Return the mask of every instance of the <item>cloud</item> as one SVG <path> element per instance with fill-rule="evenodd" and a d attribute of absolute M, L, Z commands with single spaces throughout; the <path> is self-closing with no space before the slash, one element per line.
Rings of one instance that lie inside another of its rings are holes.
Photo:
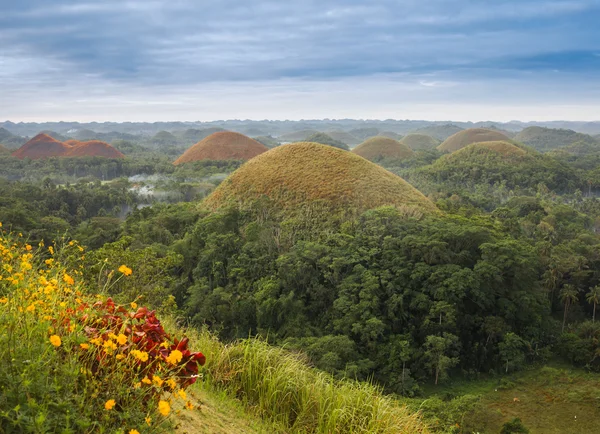
<path fill-rule="evenodd" d="M 597 56 L 600 33 L 596 21 L 600 8 L 596 0 L 498 0 L 492 3 L 473 0 L 387 0 L 368 2 L 353 0 L 307 0 L 300 2 L 283 2 L 276 0 L 199 2 L 191 0 L 151 1 L 92 1 L 56 0 L 51 3 L 41 0 L 22 0 L 7 4 L 0 18 L 0 84 L 18 104 L 25 105 L 36 92 L 51 95 L 50 90 L 81 86 L 81 92 L 92 89 L 133 94 L 133 89 L 142 89 L 152 95 L 160 89 L 176 89 L 177 95 L 197 90 L 226 89 L 225 83 L 236 88 L 268 83 L 270 88 L 293 94 L 295 90 L 280 89 L 283 83 L 327 93 L 332 86 L 321 87 L 318 83 L 367 83 L 372 92 L 388 83 L 380 78 L 384 75 L 398 77 L 415 88 L 409 95 L 416 102 L 424 102 L 436 94 L 440 102 L 447 101 L 449 89 L 463 89 L 463 83 L 482 83 L 481 100 L 493 92 L 494 88 L 516 76 L 520 77 L 519 87 L 553 80 L 551 71 L 568 72 L 579 87 L 595 95 L 599 65 Z M 172 107 L 165 95 L 158 100 Z M 554 85 L 565 89 L 569 88 L 555 80 Z M 450 97 L 466 100 L 457 93 Z"/>

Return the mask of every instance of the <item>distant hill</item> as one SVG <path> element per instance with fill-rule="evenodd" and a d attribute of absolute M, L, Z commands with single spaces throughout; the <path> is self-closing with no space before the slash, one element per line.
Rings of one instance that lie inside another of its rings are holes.
<path fill-rule="evenodd" d="M 43 130 L 39 132 L 55 139 L 56 140 L 63 142 L 69 138 L 67 137 L 54 131 L 48 130 Z"/>
<path fill-rule="evenodd" d="M 81 142 L 77 140 L 73 139 L 70 139 L 63 142 L 63 143 L 68 146 L 72 147 L 80 144 Z"/>
<path fill-rule="evenodd" d="M 346 144 L 350 147 L 355 146 L 361 143 L 360 139 L 345 131 L 337 130 L 332 131 L 326 131 L 325 133 L 332 138 Z"/>
<path fill-rule="evenodd" d="M 425 134 L 415 133 L 411 133 L 402 138 L 402 139 L 399 141 L 413 150 L 426 150 L 435 149 L 440 143 L 440 141 L 431 136 Z"/>
<path fill-rule="evenodd" d="M 8 148 L 4 147 L 1 143 L 0 146 L 0 155 L 7 154 L 10 152 Z"/>
<path fill-rule="evenodd" d="M 454 152 L 467 146 L 470 144 L 474 143 L 490 141 L 510 141 L 510 138 L 503 134 L 497 131 L 479 128 L 473 128 L 460 131 L 448 138 L 438 146 L 439 151 Z"/>
<path fill-rule="evenodd" d="M 231 204 L 250 204 L 261 198 L 268 198 L 276 209 L 293 210 L 312 204 L 318 204 L 331 212 L 339 211 L 349 213 L 375 208 L 384 205 L 415 208 L 426 213 L 434 213 L 438 210 L 425 196 L 401 178 L 357 155 L 333 147 L 312 143 L 304 142 L 277 147 L 247 162 L 226 179 L 204 202 L 205 206 L 214 209 Z"/>
<path fill-rule="evenodd" d="M 65 157 L 87 157 L 87 156 L 119 159 L 126 157 L 122 153 L 110 145 L 104 142 L 96 140 L 81 142 L 66 150 L 64 154 Z"/>
<path fill-rule="evenodd" d="M 463 130 L 464 129 L 453 124 L 446 124 L 444 125 L 433 125 L 421 128 L 411 131 L 411 133 L 422 134 L 430 136 L 442 141 L 446 140 L 449 137 Z"/>
<path fill-rule="evenodd" d="M 173 134 L 167 131 L 160 131 L 148 140 L 153 144 L 166 145 L 171 145 L 179 143 L 179 139 Z"/>
<path fill-rule="evenodd" d="M 336 140 L 324 133 L 319 132 L 314 134 L 313 134 L 305 140 L 309 142 L 318 143 L 335 147 L 340 149 L 349 150 L 349 147 L 344 143 L 338 140 Z"/>
<path fill-rule="evenodd" d="M 281 144 L 278 139 L 275 138 L 271 136 L 256 136 L 258 137 L 253 137 L 253 139 L 261 143 L 267 147 L 269 148 L 273 148 L 278 146 L 281 145 Z"/>
<path fill-rule="evenodd" d="M 413 155 L 413 151 L 406 145 L 396 140 L 386 137 L 380 136 L 376 136 L 368 139 L 352 150 L 352 152 L 371 161 L 377 161 L 386 158 L 398 159 L 399 160 L 408 158 Z"/>
<path fill-rule="evenodd" d="M 175 135 L 181 139 L 181 143 L 186 144 L 195 143 L 200 141 L 214 133 L 221 132 L 225 132 L 224 128 L 212 127 L 214 128 L 198 129 L 188 129 Z"/>
<path fill-rule="evenodd" d="M 48 135 L 44 133 L 40 133 L 30 140 L 17 150 L 12 153 L 12 155 L 20 159 L 28 158 L 32 159 L 36 159 L 52 157 L 63 156 L 70 147 Z"/>
<path fill-rule="evenodd" d="M 139 140 L 140 136 L 135 135 L 131 134 L 113 131 L 109 132 L 98 132 L 91 130 L 87 129 L 83 129 L 75 132 L 72 136 L 75 139 L 79 141 L 86 141 L 97 140 L 107 142 L 111 142 L 117 140 Z"/>
<path fill-rule="evenodd" d="M 239 133 L 233 132 L 216 132 L 203 139 L 184 152 L 174 163 L 176 165 L 193 161 L 208 160 L 248 160 L 268 150 L 268 148 L 259 142 Z"/>
<path fill-rule="evenodd" d="M 380 132 L 381 131 L 377 128 L 373 127 L 366 127 L 362 128 L 358 128 L 350 130 L 349 133 L 354 136 L 364 141 L 365 140 L 371 137 L 377 136 Z"/>
<path fill-rule="evenodd" d="M 23 145 L 27 140 L 21 136 L 15 135 L 10 132 L 4 128 L 0 128 L 0 142 L 7 148 L 17 148 Z"/>
<path fill-rule="evenodd" d="M 588 155 L 596 154 L 600 153 L 600 141 L 593 143 L 589 141 L 578 141 L 569 145 L 550 151 L 549 155 L 553 155 L 556 153 L 563 153 L 577 156 L 582 157 Z"/>
<path fill-rule="evenodd" d="M 280 135 L 277 139 L 281 142 L 293 142 L 304 141 L 307 137 L 320 132 L 316 130 L 308 129 L 306 130 L 302 130 L 288 133 Z"/>
<path fill-rule="evenodd" d="M 596 139 L 589 135 L 580 133 L 567 129 L 556 129 L 534 126 L 526 128 L 513 137 L 517 141 L 525 144 L 543 152 L 567 146 L 576 142 L 597 143 Z"/>
<path fill-rule="evenodd" d="M 385 131 L 381 132 L 377 135 L 380 136 L 387 137 L 398 141 L 402 139 L 403 137 L 402 135 L 391 131 Z"/>
<path fill-rule="evenodd" d="M 455 152 L 453 158 L 463 158 L 470 153 L 482 151 L 492 151 L 505 157 L 512 156 L 523 156 L 527 154 L 527 151 L 509 142 L 503 141 L 488 141 L 484 142 L 476 143 L 470 145 Z"/>

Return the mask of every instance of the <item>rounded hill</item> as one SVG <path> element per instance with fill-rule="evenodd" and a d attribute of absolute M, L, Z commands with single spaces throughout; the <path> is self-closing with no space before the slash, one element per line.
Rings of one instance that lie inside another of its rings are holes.
<path fill-rule="evenodd" d="M 411 157 L 413 155 L 413 151 L 404 144 L 396 140 L 382 136 L 376 136 L 368 139 L 352 150 L 352 152 L 371 161 L 378 160 L 385 158 L 404 159 Z"/>
<path fill-rule="evenodd" d="M 471 128 L 456 133 L 449 137 L 437 147 L 439 150 L 449 152 L 454 152 L 467 146 L 474 143 L 493 141 L 506 141 L 510 142 L 510 138 L 498 131 L 480 128 Z"/>
<path fill-rule="evenodd" d="M 71 147 L 78 145 L 83 142 L 80 141 L 75 139 L 69 139 L 63 142 L 63 143 Z"/>
<path fill-rule="evenodd" d="M 324 145 L 308 142 L 301 142 L 275 148 L 245 163 L 222 183 L 203 203 L 213 210 L 229 204 L 247 205 L 266 196 L 278 209 L 291 210 L 310 203 L 320 203 L 329 210 L 339 210 L 345 212 L 358 212 L 386 205 L 415 208 L 422 212 L 430 213 L 437 212 L 436 206 L 421 193 L 403 179 L 372 163 L 350 152 Z"/>
<path fill-rule="evenodd" d="M 20 159 L 28 158 L 33 159 L 37 159 L 53 157 L 63 156 L 70 147 L 59 141 L 44 133 L 40 133 L 27 142 L 17 150 L 12 153 L 12 155 Z"/>
<path fill-rule="evenodd" d="M 428 150 L 436 148 L 440 143 L 440 141 L 431 136 L 425 134 L 415 133 L 411 133 L 402 138 L 399 142 L 409 147 L 409 148 L 413 150 Z"/>
<path fill-rule="evenodd" d="M 465 155 L 474 151 L 476 152 L 480 150 L 494 152 L 503 156 L 522 156 L 528 153 L 527 151 L 511 143 L 504 141 L 488 141 L 484 142 L 476 143 L 467 146 L 457 151 L 453 156 L 457 158 L 462 155 Z"/>
<path fill-rule="evenodd" d="M 203 139 L 184 152 L 174 163 L 176 165 L 189 162 L 203 160 L 248 160 L 269 150 L 267 147 L 259 142 L 239 133 L 233 132 L 216 132 Z"/>
<path fill-rule="evenodd" d="M 532 126 L 524 129 L 515 136 L 515 140 L 541 151 L 546 151 L 567 146 L 577 142 L 582 142 L 590 144 L 598 144 L 597 140 L 593 137 L 589 135 L 580 133 L 567 129 L 555 129 L 536 126 Z"/>
<path fill-rule="evenodd" d="M 93 141 L 81 142 L 68 149 L 65 153 L 65 157 L 84 157 L 89 156 L 94 157 L 115 158 L 124 158 L 124 154 L 119 151 L 110 145 L 104 142 L 96 140 L 91 140 Z"/>
<path fill-rule="evenodd" d="M 9 152 L 9 150 L 1 144 L 0 145 L 0 154 L 4 154 Z"/>

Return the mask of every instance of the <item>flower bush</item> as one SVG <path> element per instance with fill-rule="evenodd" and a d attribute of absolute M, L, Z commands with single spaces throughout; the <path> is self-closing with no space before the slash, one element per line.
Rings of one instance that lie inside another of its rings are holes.
<path fill-rule="evenodd" d="M 182 401 L 182 408 L 193 409 L 184 389 L 195 382 L 205 359 L 203 354 L 189 350 L 187 337 L 179 338 L 167 334 L 155 312 L 134 302 L 124 305 L 117 304 L 112 298 L 90 293 L 82 277 L 82 266 L 72 260 L 83 260 L 83 248 L 73 241 L 59 248 L 29 245 L 21 236 L 4 232 L 0 229 L 0 390 L 0 432 L 156 432 L 169 428 L 168 417 L 176 400 Z M 135 271 L 123 264 L 117 271 L 120 279 L 127 279 Z"/>

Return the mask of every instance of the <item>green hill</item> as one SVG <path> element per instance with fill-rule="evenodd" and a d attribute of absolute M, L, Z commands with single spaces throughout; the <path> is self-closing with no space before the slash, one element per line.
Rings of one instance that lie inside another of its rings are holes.
<path fill-rule="evenodd" d="M 305 130 L 296 131 L 280 135 L 277 139 L 281 142 L 292 142 L 305 141 L 306 138 L 314 134 L 318 133 L 320 132 L 316 130 L 309 129 Z"/>
<path fill-rule="evenodd" d="M 337 131 L 326 131 L 325 133 L 332 138 L 346 144 L 351 147 L 357 145 L 362 142 L 360 139 L 347 132 L 343 131 L 335 130 Z"/>
<path fill-rule="evenodd" d="M 564 129 L 555 129 L 533 126 L 524 129 L 515 136 L 514 140 L 525 144 L 543 152 L 567 146 L 577 142 L 583 142 L 593 144 L 598 143 L 596 139 L 589 135 L 576 132 L 572 130 Z"/>
<path fill-rule="evenodd" d="M 399 160 L 405 159 L 411 157 L 414 152 L 409 147 L 402 143 L 390 138 L 381 136 L 375 136 L 365 141 L 351 151 L 352 152 L 371 161 L 375 161 L 387 158 Z"/>
<path fill-rule="evenodd" d="M 439 151 L 454 152 L 467 146 L 473 143 L 492 141 L 511 141 L 508 137 L 498 131 L 480 128 L 470 128 L 472 129 L 462 130 L 443 141 L 438 147 Z"/>
<path fill-rule="evenodd" d="M 426 150 L 435 149 L 440 143 L 440 141 L 429 135 L 415 133 L 411 133 L 402 138 L 399 142 L 409 147 L 409 148 L 413 150 Z"/>
<path fill-rule="evenodd" d="M 305 141 L 310 142 L 317 143 L 332 146 L 340 149 L 349 150 L 347 144 L 335 139 L 324 133 L 319 132 L 311 135 Z"/>
<path fill-rule="evenodd" d="M 421 128 L 412 131 L 409 133 L 424 134 L 433 137 L 441 141 L 445 140 L 449 137 L 463 130 L 464 129 L 453 124 L 446 124 L 444 125 L 434 125 Z"/>
<path fill-rule="evenodd" d="M 249 204 L 260 198 L 267 197 L 280 209 L 291 210 L 317 201 L 331 211 L 357 212 L 386 205 L 416 208 L 422 212 L 434 213 L 438 210 L 425 196 L 401 178 L 357 155 L 335 148 L 314 143 L 304 142 L 277 147 L 245 163 L 219 186 L 203 203 L 208 207 L 214 209 L 232 204 Z"/>

